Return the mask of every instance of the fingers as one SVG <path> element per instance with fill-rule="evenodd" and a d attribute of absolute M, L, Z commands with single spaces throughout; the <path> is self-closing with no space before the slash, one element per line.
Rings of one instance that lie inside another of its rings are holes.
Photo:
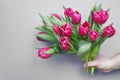
<path fill-rule="evenodd" d="M 102 72 L 103 72 L 107 73 L 112 71 L 109 69 L 98 69 Z"/>
<path fill-rule="evenodd" d="M 107 73 L 112 71 L 110 70 L 103 70 L 105 71 L 101 71 Z"/>
<path fill-rule="evenodd" d="M 84 65 L 85 68 L 92 67 L 90 66 L 95 66 L 95 67 L 99 64 L 95 61 L 89 61 L 91 62 L 86 62 Z"/>

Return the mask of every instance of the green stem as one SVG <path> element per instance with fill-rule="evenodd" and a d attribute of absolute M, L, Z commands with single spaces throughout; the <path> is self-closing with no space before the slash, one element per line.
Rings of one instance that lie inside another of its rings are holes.
<path fill-rule="evenodd" d="M 70 48 L 75 51 L 76 54 L 77 50 L 71 43 L 68 44 L 72 47 Z"/>
<path fill-rule="evenodd" d="M 94 21 L 93 23 L 92 28 L 92 30 L 94 30 L 96 25 Z"/>
<path fill-rule="evenodd" d="M 93 77 L 95 69 L 92 65 L 91 70 L 91 74 Z"/>

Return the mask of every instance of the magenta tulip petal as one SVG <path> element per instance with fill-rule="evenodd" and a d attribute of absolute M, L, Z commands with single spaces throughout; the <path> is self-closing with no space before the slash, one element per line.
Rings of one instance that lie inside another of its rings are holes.
<path fill-rule="evenodd" d="M 94 22 L 101 25 L 105 23 L 109 17 L 108 11 L 104 10 L 101 9 L 101 10 L 97 12 L 98 11 L 94 11 L 92 14 L 92 18 Z"/>
<path fill-rule="evenodd" d="M 73 10 L 70 8 L 66 8 L 64 12 L 64 13 L 67 17 L 71 17 L 73 13 Z"/>
<path fill-rule="evenodd" d="M 112 37 L 114 34 L 115 36 L 116 30 L 114 29 L 115 28 L 111 26 L 113 25 L 109 25 L 105 27 L 102 34 L 102 37 L 107 37 L 105 36 Z"/>
<path fill-rule="evenodd" d="M 69 44 L 71 41 L 69 37 L 65 36 L 64 35 L 61 39 L 60 37 L 60 41 L 59 41 L 61 45 L 61 47 L 65 50 L 69 50 L 70 48 Z"/>
<path fill-rule="evenodd" d="M 38 56 L 44 59 L 50 58 L 49 57 L 53 54 L 47 54 L 44 52 L 50 49 L 49 47 L 46 48 L 42 48 L 38 50 Z"/>
<path fill-rule="evenodd" d="M 53 16 L 55 16 L 58 20 L 62 20 L 62 19 L 58 14 L 54 13 L 53 12 Z"/>
<path fill-rule="evenodd" d="M 63 25 L 62 28 L 62 36 L 71 36 L 72 35 L 72 31 L 73 27 L 72 24 L 68 23 L 67 23 Z"/>
<path fill-rule="evenodd" d="M 61 29 L 58 27 L 59 26 L 55 24 L 53 27 L 54 32 L 59 35 L 61 35 Z"/>
<path fill-rule="evenodd" d="M 77 11 L 75 11 L 72 16 L 72 22 L 75 24 L 79 24 L 81 21 L 81 14 Z"/>
<path fill-rule="evenodd" d="M 89 33 L 89 37 L 90 41 L 94 41 L 97 40 L 98 36 L 99 38 L 99 33 L 95 30 L 94 30 Z"/>
<path fill-rule="evenodd" d="M 82 36 L 86 36 L 90 30 L 90 24 L 86 21 L 79 27 L 79 31 L 78 31 L 81 37 Z"/>

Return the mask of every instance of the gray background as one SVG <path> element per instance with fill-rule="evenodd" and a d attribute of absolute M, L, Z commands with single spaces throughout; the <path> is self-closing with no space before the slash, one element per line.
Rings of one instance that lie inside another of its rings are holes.
<path fill-rule="evenodd" d="M 116 53 L 120 51 L 120 42 L 119 44 L 120 36 L 120 27 L 119 29 L 120 23 L 120 9 L 119 11 L 120 5 L 120 0 L 0 0 L 0 80 L 114 80 L 119 80 L 120 76 L 120 70 L 111 72 L 112 73 L 102 73 L 98 71 L 95 72 L 95 76 L 92 77 L 86 74 L 85 70 L 83 67 L 82 61 L 76 56 L 71 55 L 67 54 L 57 55 L 48 59 L 44 60 L 37 57 L 37 51 L 34 49 L 37 47 L 44 47 L 50 44 L 48 44 L 41 42 L 40 42 L 35 39 L 35 35 L 38 31 L 33 28 L 41 24 L 41 20 L 38 14 L 39 13 L 41 13 L 45 15 L 48 15 L 55 12 L 58 13 L 63 14 L 62 4 L 63 5 L 67 7 L 71 7 L 75 10 L 77 10 L 81 12 L 82 16 L 82 22 L 86 20 L 89 12 L 92 7 L 95 3 L 97 4 L 102 3 L 103 7 L 103 8 L 107 9 L 107 8 L 111 7 L 110 13 L 110 17 L 106 24 L 105 25 L 109 24 L 114 21 L 114 25 L 117 30 L 117 34 L 113 37 L 112 38 L 107 40 L 101 47 L 100 53 L 104 55 L 105 56 L 110 57 Z"/>

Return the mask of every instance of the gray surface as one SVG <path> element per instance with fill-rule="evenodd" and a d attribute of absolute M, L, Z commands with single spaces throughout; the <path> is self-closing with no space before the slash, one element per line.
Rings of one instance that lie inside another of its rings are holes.
<path fill-rule="evenodd" d="M 45 15 L 49 15 L 49 14 L 54 12 L 62 14 L 63 10 L 62 9 L 62 5 L 64 5 L 67 7 L 71 7 L 78 10 L 82 13 L 82 22 L 87 19 L 88 14 L 90 10 L 95 3 L 101 3 L 103 4 L 103 8 L 107 8 L 111 7 L 109 22 L 108 20 L 107 24 L 114 22 L 114 25 L 117 30 L 117 34 L 112 38 L 106 41 L 102 46 L 100 52 L 102 54 L 109 57 L 120 51 L 120 42 L 119 44 L 120 36 L 120 10 L 117 8 L 120 8 L 120 0 L 0 0 L 0 80 L 114 80 L 119 80 L 120 76 L 120 70 L 112 72 L 113 73 L 101 73 L 97 70 L 96 73 L 94 77 L 92 77 L 86 74 L 82 63 L 78 57 L 71 55 L 66 54 L 60 55 L 55 56 L 46 60 L 41 59 L 37 57 L 37 53 L 35 49 L 35 47 L 43 47 L 48 45 L 48 44 L 36 41 L 35 38 L 35 34 L 38 32 L 33 28 L 41 24 L 40 19 L 37 13 L 41 13 Z"/>

